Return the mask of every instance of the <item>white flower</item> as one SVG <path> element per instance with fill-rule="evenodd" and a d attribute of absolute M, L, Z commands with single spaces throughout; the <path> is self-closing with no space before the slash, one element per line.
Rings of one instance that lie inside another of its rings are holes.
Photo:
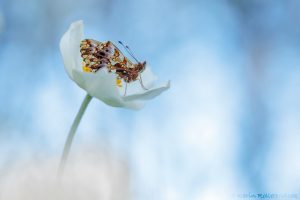
<path fill-rule="evenodd" d="M 113 73 L 109 73 L 106 69 L 101 69 L 94 73 L 84 72 L 82 68 L 82 59 L 80 53 L 80 42 L 84 39 L 83 34 L 83 20 L 72 23 L 67 31 L 60 40 L 60 48 L 64 63 L 65 68 L 70 78 L 75 82 L 90 95 L 102 101 L 108 105 L 116 107 L 122 107 L 132 109 L 138 109 L 142 108 L 146 100 L 152 99 L 168 89 L 170 86 L 170 81 L 169 81 L 161 86 L 154 86 L 153 84 L 156 78 L 152 73 L 148 65 L 145 70 L 141 75 L 143 79 L 143 83 L 148 90 L 143 90 L 138 80 L 128 84 L 126 97 L 124 95 L 123 88 L 118 87 L 116 83 L 116 75 Z"/>

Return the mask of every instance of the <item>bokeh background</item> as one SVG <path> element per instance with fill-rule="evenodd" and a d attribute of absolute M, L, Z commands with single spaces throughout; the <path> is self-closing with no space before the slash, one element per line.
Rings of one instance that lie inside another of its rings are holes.
<path fill-rule="evenodd" d="M 178 0 L 47 0 L 0 0 L 0 199 L 97 199 L 176 200 L 253 199 L 249 195 L 259 193 L 294 194 L 294 198 L 300 198 L 300 40 L 300 2 L 296 0 L 220 0 L 216 1 Z M 59 49 L 60 38 L 72 22 L 80 19 L 84 20 L 86 37 L 103 41 L 110 40 L 114 42 L 121 40 L 130 46 L 138 58 L 148 62 L 161 81 L 171 80 L 171 89 L 146 105 L 144 109 L 138 112 L 112 108 L 95 99 L 90 104 L 79 128 L 73 146 L 65 184 L 60 191 L 54 187 L 55 171 L 69 128 L 85 94 L 65 73 Z"/>

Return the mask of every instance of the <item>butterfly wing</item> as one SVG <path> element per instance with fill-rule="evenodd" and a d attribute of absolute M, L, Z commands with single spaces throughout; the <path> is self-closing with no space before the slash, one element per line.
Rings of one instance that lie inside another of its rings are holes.
<path fill-rule="evenodd" d="M 85 39 L 81 41 L 80 48 L 81 56 L 83 59 L 83 66 L 89 69 L 93 72 L 95 72 L 102 68 L 107 67 L 109 70 L 111 65 L 110 61 L 114 55 L 114 51 L 112 47 L 105 45 L 108 43 L 103 43 L 95 40 L 89 39 Z"/>

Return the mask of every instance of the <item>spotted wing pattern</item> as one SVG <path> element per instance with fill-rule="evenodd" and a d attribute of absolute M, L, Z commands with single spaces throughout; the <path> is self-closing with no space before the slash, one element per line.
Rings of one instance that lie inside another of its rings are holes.
<path fill-rule="evenodd" d="M 110 70 L 110 59 L 113 57 L 114 53 L 114 49 L 106 43 L 102 43 L 95 40 L 90 39 L 86 39 L 81 41 L 80 48 L 81 56 L 83 59 L 83 67 L 88 68 L 91 72 L 95 72 L 102 68 L 106 67 Z"/>

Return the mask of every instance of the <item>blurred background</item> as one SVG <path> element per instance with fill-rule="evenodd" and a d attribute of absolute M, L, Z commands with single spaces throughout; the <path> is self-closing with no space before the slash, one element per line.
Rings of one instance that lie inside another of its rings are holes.
<path fill-rule="evenodd" d="M 101 199 L 188 200 L 250 199 L 251 194 L 262 193 L 289 195 L 300 198 L 300 55 L 300 2 L 296 0 L 221 0 L 217 1 L 187 0 L 127 0 L 43 0 L 0 0 L 0 199 Z M 80 19 L 84 20 L 86 38 L 91 38 L 101 41 L 123 41 L 129 45 L 139 59 L 147 61 L 161 82 L 171 80 L 171 89 L 147 104 L 143 110 L 137 112 L 109 107 L 98 100 L 93 99 L 82 120 L 71 151 L 70 163 L 67 167 L 66 188 L 59 191 L 54 186 L 53 181 L 67 133 L 85 95 L 84 91 L 67 77 L 59 50 L 59 40 L 71 23 Z M 282 199 L 294 199 L 290 196 L 283 196 Z"/>

